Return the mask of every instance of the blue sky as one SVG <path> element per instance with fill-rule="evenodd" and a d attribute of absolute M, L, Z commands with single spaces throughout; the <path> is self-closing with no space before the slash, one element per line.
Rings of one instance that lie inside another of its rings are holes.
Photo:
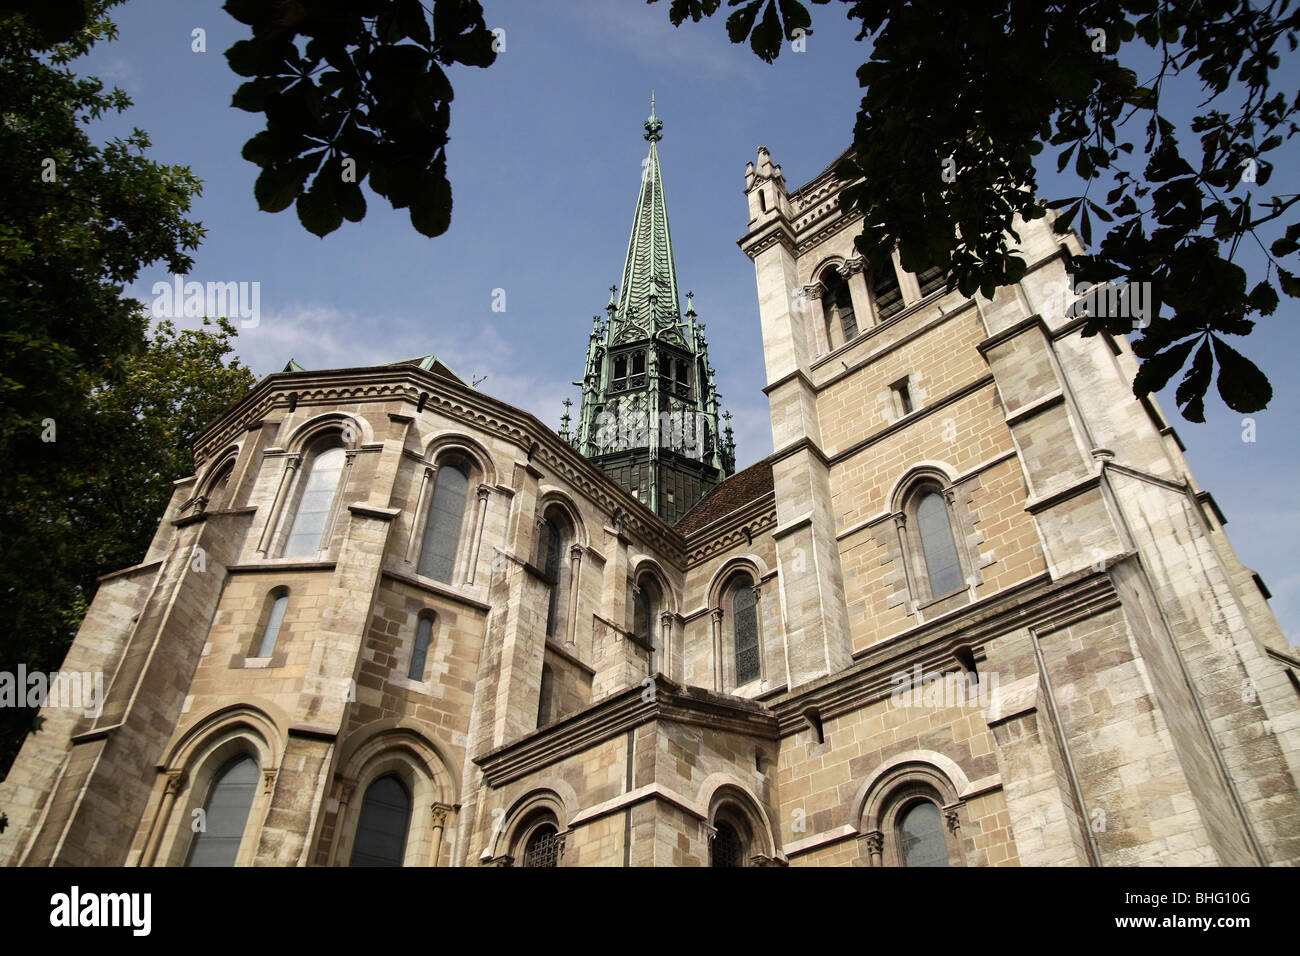
<path fill-rule="evenodd" d="M 620 274 L 646 149 L 642 127 L 653 88 L 665 130 L 660 153 L 681 288 L 693 290 L 725 404 L 734 414 L 739 467 L 771 452 L 753 267 L 734 244 L 745 229 L 744 166 L 766 144 L 793 189 L 817 174 L 849 144 L 859 96 L 854 72 L 867 54 L 837 5 L 813 7 L 813 31 L 802 54 L 786 50 L 773 66 L 726 40 L 723 18 L 672 28 L 666 0 L 650 6 L 629 0 L 484 0 L 487 23 L 505 31 L 505 49 L 490 69 L 455 68 L 449 167 L 455 202 L 450 232 L 434 240 L 418 235 L 406 217 L 369 192 L 367 217 L 320 240 L 304 231 L 293 212 L 261 213 L 252 197 L 257 168 L 238 155 L 261 117 L 228 107 L 237 82 L 222 52 L 247 33 L 213 1 L 131 0 L 115 10 L 121 38 L 96 50 L 77 67 L 124 88 L 136 103 L 125 115 L 96 125 L 98 136 L 118 135 L 137 125 L 149 133 L 156 161 L 189 165 L 206 185 L 192 212 L 209 230 L 189 277 L 202 282 L 256 281 L 261 284 L 260 324 L 240 331 L 237 351 L 259 376 L 281 369 L 290 356 L 307 368 L 358 367 L 435 352 L 465 377 L 482 378 L 481 390 L 529 410 L 554 427 L 583 365 L 587 332 Z M 1300 641 L 1300 558 L 1290 536 L 1300 524 L 1295 431 L 1300 385 L 1285 369 L 1300 347 L 1296 300 L 1286 298 L 1278 312 L 1238 345 L 1271 375 L 1274 403 L 1255 417 L 1256 441 L 1243 443 L 1242 417 L 1211 398 L 1204 426 L 1180 420 L 1170 389 L 1160 395 L 1199 482 L 1217 498 L 1238 554 L 1271 587 L 1274 609 L 1293 644 Z M 1079 194 L 1078 182 L 1047 163 L 1039 185 L 1046 199 Z M 1295 147 L 1289 146 L 1268 190 L 1299 190 Z M 166 267 L 148 269 L 128 292 L 147 303 Z M 1289 62 L 1281 86 L 1295 94 L 1300 67 Z M 1195 103 L 1195 83 L 1183 83 L 1179 106 Z M 206 30 L 206 53 L 191 50 L 195 28 Z M 1247 249 L 1242 260 L 1254 278 L 1261 266 Z M 505 290 L 505 312 L 491 309 L 497 289 Z"/>

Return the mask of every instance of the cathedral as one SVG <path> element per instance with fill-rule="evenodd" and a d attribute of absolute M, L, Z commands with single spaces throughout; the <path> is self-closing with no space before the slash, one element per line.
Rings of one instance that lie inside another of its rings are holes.
<path fill-rule="evenodd" d="M 1069 294 L 1077 236 L 1053 234 L 1050 217 L 1018 227 L 1027 274 L 989 299 L 947 290 L 944 274 L 872 268 L 853 249 L 861 218 L 841 212 L 835 164 L 793 191 L 765 147 L 745 169 L 741 250 L 754 263 L 774 453 L 740 472 L 693 297 L 678 288 L 659 153 L 663 125 L 651 110 L 646 158 L 621 280 L 589 332 L 578 416 L 555 431 L 529 413 L 483 394 L 433 355 L 372 367 L 309 371 L 290 361 L 204 430 L 142 563 L 104 575 L 62 671 L 103 677 L 94 709 L 47 704 L 0 790 L 0 863 L 28 866 L 947 866 L 1294 865 L 1300 862 L 1300 662 L 1269 609 L 1263 582 L 1237 560 L 1213 497 L 1192 478 L 1179 437 L 1154 400 L 1132 397 L 1137 362 L 1126 338 L 1084 334 Z"/>

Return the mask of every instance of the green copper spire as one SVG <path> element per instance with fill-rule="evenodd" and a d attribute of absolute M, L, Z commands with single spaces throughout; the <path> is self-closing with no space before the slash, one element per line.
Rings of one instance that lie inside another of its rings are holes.
<path fill-rule="evenodd" d="M 642 165 L 641 185 L 623 271 L 616 313 L 611 323 L 611 342 L 616 343 L 662 330 L 675 332 L 680 323 L 680 301 L 657 144 L 662 138 L 663 124 L 655 114 L 652 94 L 651 112 L 644 124 L 645 138 L 650 143 L 648 154 Z"/>
<path fill-rule="evenodd" d="M 653 93 L 650 114 L 644 124 L 648 148 L 620 287 L 611 285 L 606 318 L 594 317 L 583 377 L 580 410 L 575 429 L 566 409 L 560 435 L 663 518 L 674 523 L 706 493 L 734 471 L 734 443 L 720 426 L 720 401 L 703 331 L 688 293 L 688 310 L 682 315 L 657 146 L 664 126 L 656 115 Z"/>

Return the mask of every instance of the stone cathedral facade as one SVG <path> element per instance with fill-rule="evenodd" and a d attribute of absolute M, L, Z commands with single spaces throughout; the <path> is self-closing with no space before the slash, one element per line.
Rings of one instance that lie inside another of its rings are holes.
<path fill-rule="evenodd" d="M 1061 292 L 1079 242 L 1039 220 L 1020 229 L 1028 275 L 990 300 L 946 292 L 941 276 L 864 268 L 852 247 L 858 221 L 839 212 L 834 166 L 793 192 L 764 148 L 746 171 L 747 220 L 739 246 L 755 265 L 775 453 L 733 476 L 700 327 L 680 305 L 667 233 L 653 124 L 651 181 L 643 183 L 623 284 L 590 338 L 579 425 L 560 436 L 530 414 L 478 392 L 432 356 L 381 367 L 273 373 L 196 440 L 194 475 L 180 482 L 144 561 L 104 577 L 63 670 L 106 675 L 99 712 L 49 706 L 0 789 L 0 861 L 10 865 L 351 865 L 522 866 L 1285 865 L 1300 862 L 1300 663 L 1269 610 L 1261 582 L 1236 559 L 1214 500 L 1194 482 L 1175 433 L 1155 402 L 1131 397 L 1135 358 L 1124 338 L 1084 337 Z M 657 452 L 596 442 L 596 412 L 627 396 L 688 406 L 713 427 L 712 441 Z M 641 351 L 648 385 L 619 380 L 616 362 Z"/>

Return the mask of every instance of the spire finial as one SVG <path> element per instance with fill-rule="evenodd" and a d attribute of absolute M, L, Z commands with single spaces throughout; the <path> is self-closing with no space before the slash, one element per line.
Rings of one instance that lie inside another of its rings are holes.
<path fill-rule="evenodd" d="M 662 132 L 663 125 L 655 113 L 655 100 L 653 90 L 652 92 L 651 112 L 644 125 L 646 132 L 644 138 L 653 143 L 662 139 Z"/>

